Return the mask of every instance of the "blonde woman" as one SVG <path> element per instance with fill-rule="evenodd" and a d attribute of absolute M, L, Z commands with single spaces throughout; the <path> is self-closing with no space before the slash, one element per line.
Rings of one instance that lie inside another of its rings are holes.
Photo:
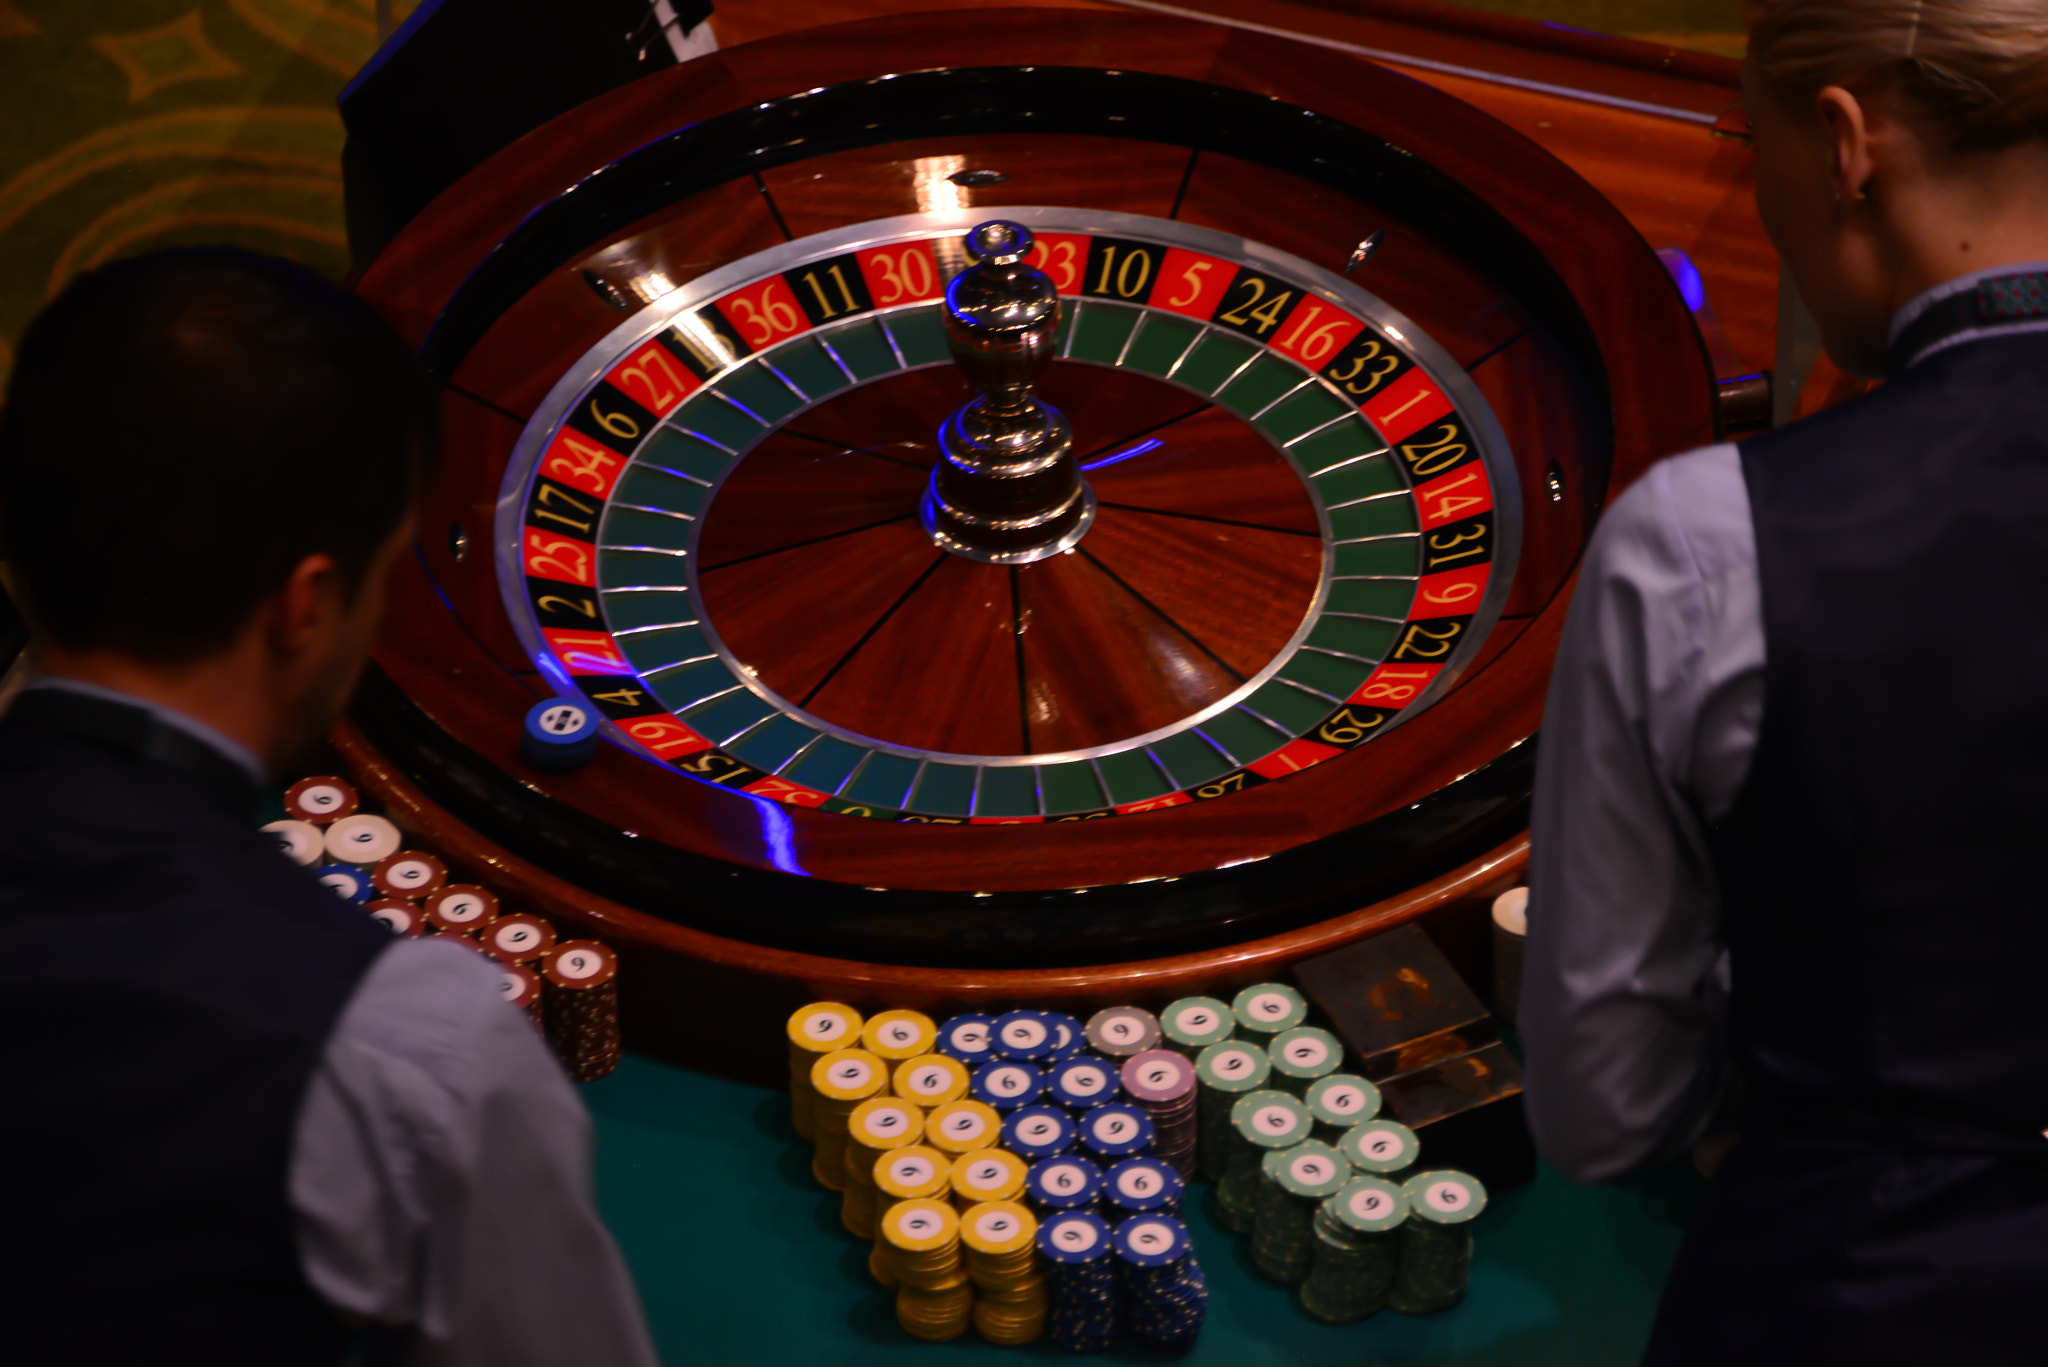
<path fill-rule="evenodd" d="M 2048 1287 L 2048 912 L 2036 887 L 2048 835 L 2048 0 L 1770 0 L 1758 7 L 1744 76 L 1762 218 L 1839 366 L 1886 382 L 1867 396 L 1745 443 L 1666 460 L 1614 504 L 1589 551 L 1550 692 L 1538 783 L 1526 993 L 1530 1112 L 1542 1147 L 1572 1177 L 1600 1181 L 1679 1154 L 1727 1118 L 1743 1135 L 1708 1193 L 1671 1277 L 1646 1361 L 1656 1364 L 1996 1364 L 2048 1361 L 2040 1328 Z"/>

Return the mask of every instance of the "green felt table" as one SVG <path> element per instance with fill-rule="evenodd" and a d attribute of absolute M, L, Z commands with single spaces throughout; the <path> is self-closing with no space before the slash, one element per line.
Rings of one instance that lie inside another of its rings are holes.
<path fill-rule="evenodd" d="M 999 1350 L 969 1334 L 941 1346 L 912 1341 L 894 1322 L 892 1297 L 869 1278 L 866 1247 L 842 1230 L 836 1194 L 821 1190 L 809 1175 L 809 1149 L 789 1128 L 787 1093 L 704 1076 L 629 1056 L 612 1077 L 582 1089 L 598 1125 L 597 1183 L 601 1208 L 635 1273 L 657 1345 L 666 1362 L 859 1365 L 1061 1358 L 1048 1343 Z M 1416 1320 L 1385 1312 L 1357 1325 L 1332 1328 L 1306 1318 L 1289 1289 L 1264 1282 L 1250 1269 L 1247 1243 L 1216 1226 L 1204 1207 L 1209 1185 L 1196 1183 L 1187 1216 L 1212 1291 L 1206 1325 L 1197 1346 L 1172 1361 L 1237 1367 L 1355 1367 L 1359 1364 L 1570 1364 L 1576 1367 L 1634 1364 L 1646 1340 L 1658 1293 L 1700 1186 L 1687 1170 L 1670 1170 L 1621 1188 L 1577 1189 L 1547 1167 L 1530 1186 L 1497 1194 L 1475 1227 L 1477 1252 L 1470 1297 L 1458 1308 Z M 1159 1355 L 1129 1349 L 1105 1355 L 1107 1361 L 1154 1361 Z"/>

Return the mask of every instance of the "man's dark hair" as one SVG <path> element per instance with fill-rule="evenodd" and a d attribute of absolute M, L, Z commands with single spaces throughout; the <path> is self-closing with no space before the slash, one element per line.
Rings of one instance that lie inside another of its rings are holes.
<path fill-rule="evenodd" d="M 20 345 L 0 421 L 0 540 L 33 627 L 51 642 L 72 650 L 109 650 L 163 665 L 198 660 L 231 644 L 257 607 L 308 555 L 331 554 L 352 597 L 372 560 L 408 513 L 438 452 L 435 395 L 402 340 L 359 299 L 300 265 L 227 248 L 190 248 L 119 261 L 78 278 L 33 321 Z"/>

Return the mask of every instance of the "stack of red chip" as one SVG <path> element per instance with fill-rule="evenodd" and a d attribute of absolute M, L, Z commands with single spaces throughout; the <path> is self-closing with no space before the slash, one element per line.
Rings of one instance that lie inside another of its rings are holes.
<path fill-rule="evenodd" d="M 1125 1092 L 1151 1119 L 1155 1133 L 1153 1155 L 1174 1168 L 1184 1179 L 1194 1176 L 1197 1138 L 1197 1075 L 1193 1061 L 1176 1051 L 1155 1048 L 1139 1052 L 1123 1060 L 1120 1076 Z"/>
<path fill-rule="evenodd" d="M 617 1005 L 617 961 L 613 950 L 597 941 L 571 940 L 556 945 L 541 958 L 542 974 L 547 984 L 546 1020 L 550 1041 L 571 1077 L 580 1082 L 599 1080 L 616 1068 L 621 1050 Z"/>

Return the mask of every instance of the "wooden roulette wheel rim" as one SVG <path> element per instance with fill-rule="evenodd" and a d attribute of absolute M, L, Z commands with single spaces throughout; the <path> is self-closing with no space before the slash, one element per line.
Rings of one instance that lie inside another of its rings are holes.
<path fill-rule="evenodd" d="M 862 22 L 754 43 L 648 79 L 573 111 L 493 158 L 429 207 L 363 275 L 361 292 L 407 329 L 448 389 L 450 459 L 343 746 L 362 779 L 457 862 L 490 870 L 504 889 L 603 932 L 635 959 L 687 986 L 707 964 L 727 983 L 759 979 L 843 995 L 925 1000 L 1132 993 L 1245 976 L 1504 884 L 1520 860 L 1534 735 L 1574 562 L 1599 506 L 1658 455 L 1713 439 L 1712 377 L 1681 299 L 1633 228 L 1577 175 L 1485 114 L 1391 73 L 1274 39 L 1138 15 L 1036 10 Z M 1294 775 L 1221 798 L 1112 820 L 990 827 L 868 822 L 678 777 L 618 748 L 566 777 L 527 773 L 517 760 L 519 718 L 548 687 L 508 618 L 485 540 L 511 454 L 555 382 L 622 321 L 611 305 L 653 261 L 674 288 L 788 241 L 902 212 L 933 213 L 914 171 L 948 158 L 1010 167 L 1000 202 L 1134 211 L 1245 237 L 1335 265 L 1367 228 L 1389 228 L 1387 271 L 1362 277 L 1440 342 L 1500 417 L 1527 514 L 1513 589 L 1455 685 L 1410 723 Z"/>

